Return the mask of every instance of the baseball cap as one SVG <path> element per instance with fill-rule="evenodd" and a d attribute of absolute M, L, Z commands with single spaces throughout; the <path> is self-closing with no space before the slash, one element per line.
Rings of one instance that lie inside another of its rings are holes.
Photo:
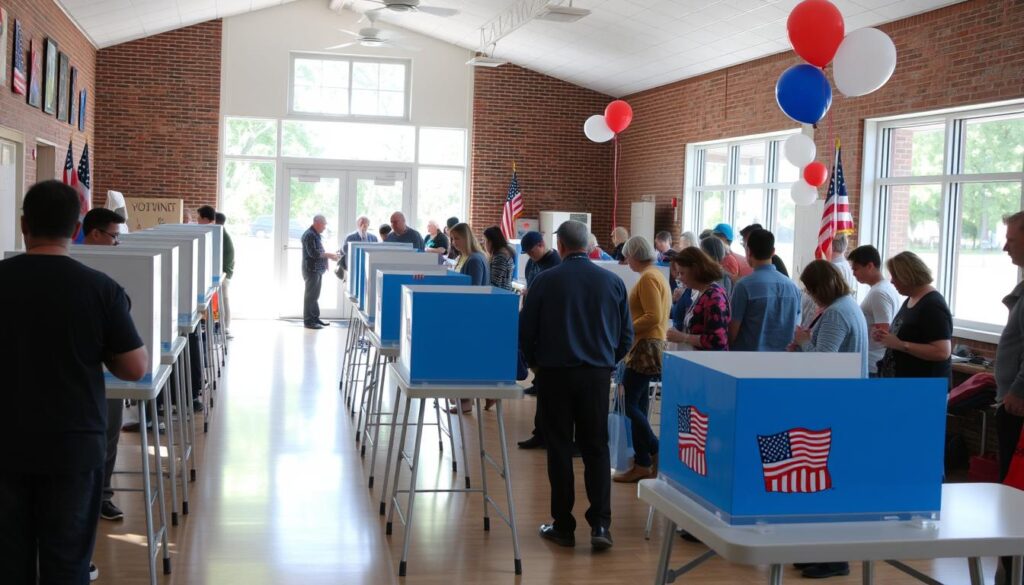
<path fill-rule="evenodd" d="M 527 253 L 537 245 L 543 242 L 543 238 L 541 234 L 535 231 L 530 231 L 523 235 L 520 244 L 523 253 Z"/>
<path fill-rule="evenodd" d="M 726 239 L 726 240 L 731 241 L 734 239 L 734 235 L 732 226 L 726 223 L 719 223 L 713 228 L 712 233 L 715 235 L 720 235 Z"/>
<path fill-rule="evenodd" d="M 457 217 L 449 217 L 446 223 L 448 229 L 452 228 L 459 223 L 459 221 Z"/>

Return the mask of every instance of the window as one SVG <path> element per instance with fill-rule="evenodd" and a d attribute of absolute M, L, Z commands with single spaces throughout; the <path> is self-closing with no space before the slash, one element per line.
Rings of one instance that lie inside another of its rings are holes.
<path fill-rule="evenodd" d="M 782 154 L 782 143 L 789 134 L 779 134 L 765 137 L 735 139 L 721 142 L 690 146 L 687 156 L 693 166 L 686 176 L 694 178 L 690 186 L 695 197 L 689 198 L 687 228 L 697 233 L 722 222 L 732 225 L 736 234 L 731 250 L 738 254 L 745 254 L 739 234 L 740 229 L 753 223 L 759 223 L 773 232 L 776 238 L 777 253 L 789 267 L 794 265 L 793 242 L 795 223 L 795 207 L 789 197 L 789 187 L 798 177 L 799 171 L 787 162 Z"/>
<path fill-rule="evenodd" d="M 429 220 L 437 221 L 441 226 L 448 217 L 464 218 L 466 210 L 465 189 L 466 145 L 466 130 L 457 128 L 421 128 L 419 134 L 419 160 L 420 166 L 417 176 L 417 210 L 416 217 L 422 226 Z"/>
<path fill-rule="evenodd" d="M 258 157 L 274 157 L 277 153 L 277 120 L 252 119 L 248 118 L 227 118 L 225 124 L 225 154 L 229 156 Z"/>
<path fill-rule="evenodd" d="M 415 127 L 406 125 L 294 120 L 284 120 L 282 130 L 282 157 L 340 159 L 366 161 L 401 162 L 414 163 L 416 151 L 415 144 L 416 136 Z"/>
<path fill-rule="evenodd" d="M 1001 218 L 1022 208 L 1024 201 L 1024 105 L 975 109 L 881 121 L 869 121 L 866 128 L 867 165 L 862 214 L 874 242 L 886 258 L 907 249 L 919 255 L 933 272 L 936 287 L 948 299 L 956 328 L 1000 333 L 1008 313 L 1000 300 L 1019 282 L 1020 273 L 1002 251 L 1006 232 Z"/>
<path fill-rule="evenodd" d="M 409 115 L 408 85 L 410 65 L 408 61 L 321 55 L 292 55 L 290 113 L 335 116 L 408 119 Z"/>

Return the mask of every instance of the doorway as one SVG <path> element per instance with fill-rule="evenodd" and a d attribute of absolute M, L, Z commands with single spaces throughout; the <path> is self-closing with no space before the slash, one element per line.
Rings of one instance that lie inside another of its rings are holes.
<path fill-rule="evenodd" d="M 19 166 L 18 147 L 16 143 L 0 138 L 0 251 L 20 249 L 21 245 L 19 218 L 21 217 L 17 185 L 18 170 Z"/>

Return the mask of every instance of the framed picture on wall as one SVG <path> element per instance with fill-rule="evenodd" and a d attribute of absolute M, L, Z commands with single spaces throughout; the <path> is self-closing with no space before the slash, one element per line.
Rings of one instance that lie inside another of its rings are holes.
<path fill-rule="evenodd" d="M 69 59 L 67 55 L 63 53 L 59 53 L 58 59 L 57 102 L 57 117 L 59 121 L 66 122 L 69 120 L 69 66 Z"/>
<path fill-rule="evenodd" d="M 6 85 L 7 79 L 6 58 L 7 60 L 8 41 L 9 19 L 8 13 L 5 8 L 0 7 L 0 85 Z"/>
<path fill-rule="evenodd" d="M 72 127 L 77 126 L 78 120 L 77 85 L 77 68 L 70 66 L 69 89 L 66 96 L 62 95 L 62 99 L 67 98 L 69 114 L 68 120 Z"/>
<path fill-rule="evenodd" d="M 48 37 L 45 41 L 43 81 L 43 111 L 49 114 L 54 114 L 56 111 L 57 101 L 57 80 L 58 58 L 58 48 L 57 43 Z"/>
<path fill-rule="evenodd" d="M 25 54 L 23 42 L 23 37 L 20 22 L 15 18 L 13 34 L 14 34 L 12 67 L 13 71 L 12 78 L 12 92 L 18 95 L 26 95 L 28 87 Z"/>
<path fill-rule="evenodd" d="M 87 89 L 82 89 L 79 94 L 78 127 L 80 131 L 85 131 L 87 106 Z"/>
<path fill-rule="evenodd" d="M 39 107 L 42 103 L 42 57 L 41 48 L 33 41 L 29 41 L 30 65 L 29 86 L 28 90 L 27 101 L 30 106 Z"/>

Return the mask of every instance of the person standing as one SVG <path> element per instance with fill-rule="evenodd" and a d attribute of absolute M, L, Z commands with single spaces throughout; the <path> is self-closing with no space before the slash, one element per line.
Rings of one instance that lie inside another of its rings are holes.
<path fill-rule="evenodd" d="M 411 243 L 416 250 L 420 251 L 424 251 L 424 241 L 420 233 L 407 225 L 406 218 L 402 212 L 395 212 L 390 216 L 391 233 L 387 235 L 386 242 Z"/>
<path fill-rule="evenodd" d="M 764 229 L 762 225 L 758 223 L 753 223 L 741 229 L 740 233 L 743 245 L 746 247 L 747 237 L 755 230 L 760 229 Z M 789 278 L 788 270 L 784 262 L 777 254 L 773 254 L 772 259 L 772 263 L 781 274 Z"/>
<path fill-rule="evenodd" d="M 673 327 L 666 332 L 666 339 L 671 342 L 683 343 L 697 350 L 729 351 L 728 331 L 731 318 L 728 297 L 720 282 L 724 274 L 720 265 L 699 248 L 687 247 L 672 258 L 672 266 L 682 284 L 677 290 L 685 288 L 684 299 L 694 291 L 697 296 L 684 310 L 684 315 L 678 319 L 673 318 Z"/>
<path fill-rule="evenodd" d="M 485 251 L 490 255 L 489 276 L 489 285 L 511 291 L 514 278 L 514 262 L 515 251 L 510 245 L 498 226 L 491 226 L 483 231 Z"/>
<path fill-rule="evenodd" d="M 226 215 L 218 211 L 215 215 L 215 224 L 224 226 L 223 233 L 223 266 L 225 278 L 221 284 L 221 292 L 223 303 L 225 335 L 228 340 L 233 338 L 229 331 L 231 317 L 228 291 L 230 282 L 233 277 L 235 262 L 235 251 L 232 240 L 226 229 Z"/>
<path fill-rule="evenodd" d="M 801 311 L 801 295 L 795 284 L 788 278 L 780 274 L 770 260 L 775 253 L 773 233 L 762 229 L 751 232 L 747 239 L 747 257 L 754 270 L 750 275 L 736 282 L 731 298 L 732 317 L 729 328 L 730 338 L 730 350 L 735 351 L 785 351 L 793 338 Z"/>
<path fill-rule="evenodd" d="M 622 265 L 625 261 L 622 251 L 626 241 L 629 239 L 629 232 L 624 226 L 616 226 L 611 233 L 611 237 L 613 246 L 613 250 L 611 254 L 614 260 L 619 261 Z"/>
<path fill-rule="evenodd" d="M 457 261 L 460 253 L 452 246 L 450 246 L 451 235 L 450 230 L 460 223 L 461 223 L 458 218 L 453 216 L 448 218 L 446 221 L 446 226 L 443 233 L 448 237 L 449 247 L 447 254 L 447 259 L 453 261 Z"/>
<path fill-rule="evenodd" d="M 857 297 L 858 281 L 854 274 L 850 263 L 846 257 L 848 242 L 846 235 L 840 234 L 833 238 L 832 245 L 832 257 L 831 261 L 836 267 L 846 282 L 851 292 L 850 294 L 855 298 Z"/>
<path fill-rule="evenodd" d="M 677 252 L 672 246 L 673 240 L 671 232 L 667 231 L 660 231 L 655 236 L 654 247 L 657 252 L 657 264 L 668 263 Z"/>
<path fill-rule="evenodd" d="M 337 260 L 338 256 L 334 253 L 326 252 L 322 243 L 321 233 L 326 229 L 327 223 L 326 218 L 322 215 L 316 215 L 311 226 L 301 235 L 302 249 L 302 275 L 305 282 L 303 317 L 305 329 L 321 329 L 329 324 L 320 319 L 319 298 L 321 291 L 323 274 L 327 269 L 328 259 Z"/>
<path fill-rule="evenodd" d="M 525 276 L 527 283 L 527 287 L 523 292 L 524 296 L 528 293 L 529 288 L 540 273 L 545 270 L 558 266 L 561 262 L 561 258 L 557 250 L 548 250 L 542 235 L 538 232 L 532 231 L 525 233 L 520 242 L 523 253 L 529 257 L 525 269 Z M 516 443 L 520 449 L 531 449 L 542 448 L 546 446 L 542 432 L 541 407 L 539 400 L 535 409 L 534 428 L 530 438 Z M 536 395 L 537 391 L 535 385 L 523 391 L 528 395 Z"/>
<path fill-rule="evenodd" d="M 390 224 L 381 224 L 378 229 L 378 232 L 380 237 L 380 241 L 387 241 L 388 236 L 391 234 L 392 230 Z"/>
<path fill-rule="evenodd" d="M 345 243 L 352 242 L 378 242 L 377 236 L 368 232 L 370 221 L 368 217 L 364 215 L 358 217 L 356 221 L 357 229 L 346 236 Z"/>
<path fill-rule="evenodd" d="M 753 271 L 752 267 L 745 258 L 739 256 L 732 251 L 731 246 L 734 238 L 734 234 L 732 226 L 726 223 L 719 223 L 712 229 L 712 235 L 722 241 L 726 247 L 726 255 L 721 262 L 724 270 L 728 273 L 731 278 L 735 281 L 750 275 Z"/>
<path fill-rule="evenodd" d="M 543 416 L 542 428 L 547 445 L 547 465 L 551 494 L 551 515 L 554 522 L 540 526 L 540 536 L 561 546 L 575 546 L 576 521 L 572 513 L 575 497 L 572 456 L 574 437 L 583 459 L 586 491 L 590 505 L 585 516 L 591 527 L 591 545 L 596 551 L 611 547 L 610 465 L 607 423 L 609 408 L 608 391 L 611 372 L 632 346 L 633 330 L 625 286 L 618 276 L 596 265 L 587 258 L 586 251 L 589 229 L 579 221 L 567 221 L 559 226 L 556 235 L 562 263 L 536 276 L 530 293 L 525 298 L 519 324 L 519 344 L 527 363 L 536 370 L 535 383 Z"/>
<path fill-rule="evenodd" d="M 873 245 L 862 245 L 850 252 L 848 256 L 852 271 L 857 281 L 870 287 L 869 291 L 860 305 L 870 331 L 889 328 L 901 303 L 898 291 L 882 274 L 880 253 Z M 871 338 L 869 345 L 868 373 L 872 377 L 878 377 L 878 364 L 885 352 L 885 347 Z"/>
<path fill-rule="evenodd" d="M 442 231 L 434 220 L 430 220 L 427 224 L 428 237 L 424 243 L 424 252 L 439 254 L 439 258 L 443 259 L 448 252 L 450 245 L 448 236 Z"/>
<path fill-rule="evenodd" d="M 0 475 L 0 555 L 5 583 L 85 585 L 90 579 L 90 565 L 102 498 L 106 444 L 107 409 L 103 366 L 116 377 L 128 381 L 139 381 L 147 372 L 148 354 L 129 314 L 129 303 L 125 290 L 109 277 L 68 257 L 72 238 L 78 233 L 80 207 L 77 193 L 71 187 L 52 180 L 35 184 L 25 195 L 21 223 L 27 253 L 0 262 L 0 282 L 18 285 L 0 287 L 0 305 L 6 310 L 5 333 L 0 338 L 0 368 L 5 374 L 4 424 L 0 425 L 0 456 L 5 464 Z"/>

